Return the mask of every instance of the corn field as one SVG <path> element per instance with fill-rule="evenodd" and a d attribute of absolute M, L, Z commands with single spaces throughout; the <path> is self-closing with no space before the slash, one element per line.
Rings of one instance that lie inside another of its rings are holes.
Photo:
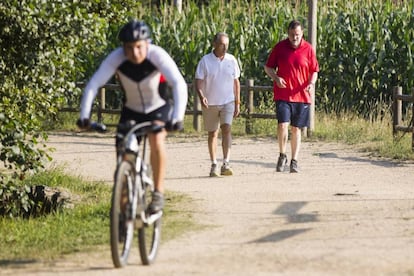
<path fill-rule="evenodd" d="M 412 53 L 414 49 L 414 6 L 412 1 L 373 0 L 347 1 L 326 0 L 318 1 L 317 54 L 320 65 L 320 71 L 316 94 L 316 110 L 338 113 L 351 111 L 365 116 L 380 115 L 389 110 L 381 110 L 389 105 L 393 86 L 400 85 L 407 94 L 413 86 L 414 69 Z M 211 41 L 214 34 L 219 31 L 227 32 L 230 36 L 229 52 L 235 55 L 239 62 L 242 72 L 241 82 L 245 83 L 245 79 L 254 79 L 256 85 L 272 85 L 263 70 L 263 66 L 271 49 L 278 41 L 287 37 L 287 24 L 293 19 L 299 19 L 304 25 L 306 39 L 308 10 L 307 1 L 257 1 L 237 0 L 231 1 L 213 0 L 203 4 L 183 0 L 183 10 L 180 14 L 169 3 L 156 6 L 144 6 L 137 12 L 136 17 L 143 19 L 152 26 L 154 43 L 163 46 L 173 57 L 178 64 L 188 82 L 192 82 L 198 60 L 205 54 L 211 51 Z M 190 106 L 194 95 L 190 94 Z"/>

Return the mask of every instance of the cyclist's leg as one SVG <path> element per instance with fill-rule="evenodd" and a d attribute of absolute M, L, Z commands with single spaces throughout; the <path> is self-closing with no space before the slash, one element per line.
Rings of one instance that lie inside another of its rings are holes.
<path fill-rule="evenodd" d="M 155 190 L 161 193 L 164 193 L 164 182 L 166 163 L 166 158 L 165 139 L 168 133 L 164 130 L 157 133 L 152 133 L 148 135 L 148 138 L 150 146 L 150 160 L 153 173 L 154 182 Z"/>
<path fill-rule="evenodd" d="M 121 158 L 120 153 L 121 155 L 122 138 L 127 134 L 128 130 L 127 128 L 120 128 L 121 123 L 123 125 L 132 120 L 137 124 L 143 122 L 146 118 L 145 119 L 145 114 L 138 113 L 125 107 L 122 110 L 120 118 L 118 124 L 117 131 L 115 139 L 116 145 L 116 152 L 117 162 L 120 162 Z M 135 162 L 135 158 L 131 158 L 134 160 L 128 160 L 133 163 Z"/>
<path fill-rule="evenodd" d="M 162 131 L 155 133 L 151 133 L 148 135 L 148 139 L 150 147 L 150 160 L 153 173 L 153 178 L 154 182 L 155 190 L 152 196 L 152 201 L 149 207 L 150 213 L 157 212 L 163 209 L 164 203 L 163 195 L 164 191 L 164 181 L 166 166 L 166 158 L 165 139 L 167 135 L 167 131 L 164 128 Z M 154 123 L 165 123 L 169 121 L 171 117 L 172 111 L 172 106 L 168 103 L 163 106 L 147 115 Z"/>

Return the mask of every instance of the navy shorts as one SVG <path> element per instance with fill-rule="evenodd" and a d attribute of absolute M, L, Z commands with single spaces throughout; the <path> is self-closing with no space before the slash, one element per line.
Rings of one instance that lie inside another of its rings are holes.
<path fill-rule="evenodd" d="M 306 103 L 289 102 L 283 101 L 276 101 L 276 116 L 279 123 L 284 123 L 289 122 L 292 126 L 301 128 L 304 127 L 309 127 L 310 123 L 310 104 Z"/>

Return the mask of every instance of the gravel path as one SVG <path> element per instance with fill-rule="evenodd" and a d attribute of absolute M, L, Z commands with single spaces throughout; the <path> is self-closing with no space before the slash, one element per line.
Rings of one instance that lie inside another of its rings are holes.
<path fill-rule="evenodd" d="M 95 253 L 78 253 L 51 264 L 31 264 L 17 263 L 11 268 L 0 273 L 18 275 L 414 275 L 414 164 L 410 162 L 399 163 L 373 158 L 351 147 L 337 144 L 305 142 L 302 146 L 299 165 L 301 169 L 300 174 L 280 173 L 274 172 L 278 145 L 274 139 L 257 139 L 235 138 L 232 147 L 232 165 L 236 174 L 230 177 L 208 178 L 209 164 L 206 139 L 194 139 L 174 138 L 168 140 L 168 169 L 166 184 L 168 190 L 189 194 L 194 200 L 197 207 L 194 212 L 199 223 L 208 226 L 202 231 L 193 232 L 162 244 L 158 257 L 154 265 L 147 267 L 141 265 L 137 247 L 131 252 L 131 265 L 122 269 L 113 269 L 108 246 L 103 247 Z M 113 138 L 102 136 L 86 137 L 82 135 L 50 135 L 50 146 L 57 148 L 53 154 L 56 163 L 65 165 L 69 172 L 99 180 L 111 182 L 114 168 L 114 155 Z"/>

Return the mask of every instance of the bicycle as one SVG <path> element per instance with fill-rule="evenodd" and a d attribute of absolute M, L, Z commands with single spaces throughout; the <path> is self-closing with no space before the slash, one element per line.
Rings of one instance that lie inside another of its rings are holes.
<path fill-rule="evenodd" d="M 149 214 L 147 208 L 151 200 L 151 196 L 154 189 L 154 185 L 150 171 L 150 166 L 147 160 L 147 135 L 152 132 L 156 132 L 161 131 L 164 126 L 157 125 L 150 122 L 146 122 L 137 124 L 133 121 L 129 121 L 128 123 L 117 126 L 121 129 L 128 131 L 126 135 L 117 136 L 123 140 L 118 150 L 117 165 L 115 172 L 111 203 L 110 220 L 110 238 L 112 261 L 116 268 L 124 267 L 127 263 L 134 235 L 134 230 L 138 228 L 138 243 L 141 260 L 144 265 L 149 265 L 155 260 L 159 246 L 161 235 L 161 224 L 163 212 L 161 211 L 154 214 Z M 101 131 L 101 125 L 95 124 L 94 130 Z"/>

